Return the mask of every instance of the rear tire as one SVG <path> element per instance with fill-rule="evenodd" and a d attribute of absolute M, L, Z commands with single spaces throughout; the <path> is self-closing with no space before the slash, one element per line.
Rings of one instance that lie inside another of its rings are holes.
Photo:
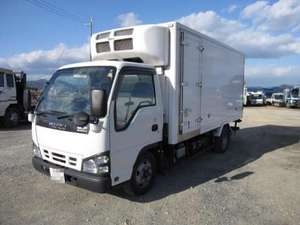
<path fill-rule="evenodd" d="M 10 128 L 17 126 L 19 121 L 19 114 L 17 109 L 12 107 L 13 108 L 8 108 L 5 113 L 4 117 L 4 121 L 3 122 L 5 127 Z"/>
<path fill-rule="evenodd" d="M 125 192 L 130 195 L 141 195 L 146 193 L 151 188 L 153 184 L 156 171 L 156 163 L 155 158 L 151 152 L 145 152 L 139 156 L 134 166 L 131 178 L 129 182 L 125 185 Z"/>
<path fill-rule="evenodd" d="M 215 138 L 215 143 L 213 151 L 217 153 L 222 153 L 226 152 L 229 147 L 231 138 L 231 134 L 230 129 L 228 125 L 227 125 L 223 127 L 222 132 L 220 136 Z"/>

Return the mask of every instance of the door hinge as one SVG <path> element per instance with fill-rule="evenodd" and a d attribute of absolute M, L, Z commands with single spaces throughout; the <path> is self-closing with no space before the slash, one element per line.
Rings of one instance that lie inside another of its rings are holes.
<path fill-rule="evenodd" d="M 199 44 L 198 49 L 201 53 L 205 50 L 204 46 L 200 45 Z"/>
<path fill-rule="evenodd" d="M 202 85 L 202 82 L 200 81 L 198 82 L 196 82 L 196 87 L 200 87 L 201 89 Z"/>
<path fill-rule="evenodd" d="M 180 32 L 180 43 L 183 44 L 184 42 L 184 32 Z"/>
<path fill-rule="evenodd" d="M 203 119 L 202 118 L 201 116 L 199 117 L 194 121 L 197 123 L 201 123 Z"/>

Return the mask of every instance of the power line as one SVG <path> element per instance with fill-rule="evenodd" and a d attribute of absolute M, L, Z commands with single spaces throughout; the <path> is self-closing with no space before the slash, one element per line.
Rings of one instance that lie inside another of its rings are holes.
<path fill-rule="evenodd" d="M 78 22 L 90 28 L 90 37 L 92 36 L 93 28 L 93 20 L 91 16 L 90 19 L 87 23 L 81 16 L 70 12 L 62 8 L 60 8 L 51 3 L 50 3 L 45 0 L 24 0 L 26 1 L 32 5 L 40 8 L 47 11 L 48 12 L 61 17 L 67 18 L 75 22 Z M 90 54 L 90 61 L 91 59 L 91 52 Z"/>
<path fill-rule="evenodd" d="M 62 8 L 60 8 L 44 0 L 24 0 L 34 6 L 42 9 L 48 12 L 61 17 L 67 18 L 75 22 L 83 23 L 85 22 L 83 18 L 80 16 L 76 14 L 70 12 Z"/>
<path fill-rule="evenodd" d="M 68 11 L 62 8 L 60 8 L 51 3 L 44 0 L 38 0 L 36 1 L 42 2 L 49 7 L 55 9 L 53 10 L 57 10 L 65 13 L 65 14 L 70 16 L 71 17 L 80 21 L 84 21 L 84 19 L 80 16 L 74 13 Z"/>

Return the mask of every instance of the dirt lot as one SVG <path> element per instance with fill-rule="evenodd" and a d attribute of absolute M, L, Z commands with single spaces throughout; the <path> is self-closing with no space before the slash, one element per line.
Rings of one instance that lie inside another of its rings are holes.
<path fill-rule="evenodd" d="M 98 194 L 72 186 L 53 183 L 46 177 L 33 170 L 31 163 L 31 136 L 29 127 L 23 126 L 16 130 L 0 130 L 0 224 L 106 224 L 219 224 L 265 224 L 276 225 L 299 224 L 300 218 L 300 110 L 269 107 L 250 107 L 245 109 L 243 122 L 240 131 L 233 137 L 230 150 L 225 154 L 217 154 L 209 153 L 181 161 L 175 168 L 157 177 L 154 189 L 143 197 L 129 198 L 119 193 L 109 194 Z"/>

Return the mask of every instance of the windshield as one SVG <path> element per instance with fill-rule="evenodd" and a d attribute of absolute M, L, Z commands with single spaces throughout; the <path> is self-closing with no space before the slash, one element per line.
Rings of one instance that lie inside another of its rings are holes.
<path fill-rule="evenodd" d="M 262 99 L 262 95 L 258 94 L 260 95 L 252 95 L 251 98 L 254 99 Z"/>
<path fill-rule="evenodd" d="M 274 95 L 274 98 L 277 100 L 281 100 L 285 97 L 282 95 Z"/>
<path fill-rule="evenodd" d="M 68 114 L 72 114 L 80 112 L 85 112 L 90 114 L 90 90 L 95 89 L 100 89 L 105 91 L 107 95 L 109 94 L 114 76 L 115 72 L 115 68 L 111 67 L 104 66 L 100 67 L 87 67 L 73 68 L 63 69 L 56 72 L 52 77 L 42 96 L 36 112 L 44 112 Z"/>
<path fill-rule="evenodd" d="M 292 97 L 293 97 L 297 98 L 299 95 L 299 89 L 297 88 L 293 89 L 292 89 L 291 93 Z"/>

